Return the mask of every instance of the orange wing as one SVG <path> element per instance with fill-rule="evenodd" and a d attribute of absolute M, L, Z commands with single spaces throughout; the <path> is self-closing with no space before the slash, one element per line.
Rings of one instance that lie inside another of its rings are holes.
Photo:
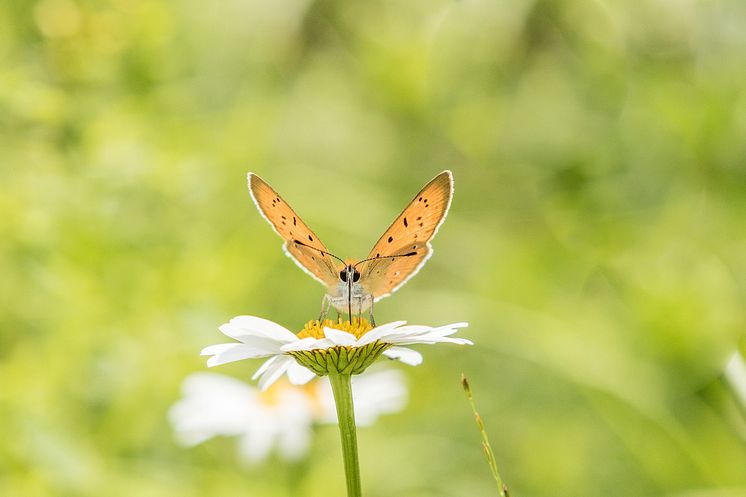
<path fill-rule="evenodd" d="M 264 180 L 252 173 L 248 173 L 248 185 L 250 194 L 260 213 L 272 226 L 275 232 L 285 240 L 283 251 L 302 269 L 315 279 L 328 287 L 336 284 L 338 280 L 338 271 L 335 264 L 324 245 L 315 234 L 300 218 L 295 212 Z"/>
<path fill-rule="evenodd" d="M 371 293 L 376 301 L 391 294 L 399 288 L 423 266 L 433 252 L 430 242 L 447 215 L 453 194 L 453 175 L 447 169 L 435 177 L 418 193 L 376 243 L 367 258 L 374 260 L 362 263 L 361 283 L 366 290 Z M 409 254 L 400 258 L 390 256 Z"/>

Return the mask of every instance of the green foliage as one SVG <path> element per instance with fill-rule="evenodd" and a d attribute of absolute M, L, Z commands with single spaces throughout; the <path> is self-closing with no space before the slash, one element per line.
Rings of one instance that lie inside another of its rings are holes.
<path fill-rule="evenodd" d="M 18 496 L 343 496 L 341 452 L 335 426 L 318 429 L 310 461 L 294 466 L 275 459 L 255 469 L 240 466 L 232 442 L 219 439 L 188 451 L 174 444 L 165 414 L 186 374 L 206 368 L 198 350 L 221 339 L 216 326 L 239 314 L 262 315 L 295 329 L 317 315 L 323 290 L 282 255 L 279 241 L 251 205 L 244 181 L 249 169 L 271 182 L 337 254 L 361 257 L 418 188 L 443 168 L 455 171 L 456 195 L 450 216 L 435 240 L 436 255 L 419 275 L 375 310 L 379 323 L 400 319 L 431 325 L 468 319 L 475 348 L 432 347 L 421 367 L 408 369 L 413 395 L 407 411 L 360 431 L 360 457 L 366 496 L 494 496 L 494 486 L 458 382 L 461 370 L 470 377 L 489 429 L 498 465 L 514 496 L 721 496 L 746 494 L 744 419 L 718 378 L 744 327 L 746 183 L 746 5 L 735 0 L 598 2 L 575 0 L 349 2 L 329 0 L 133 0 L 23 0 L 0 3 L 0 462 L 0 494 Z M 220 370 L 247 379 L 258 365 L 245 361 Z"/>

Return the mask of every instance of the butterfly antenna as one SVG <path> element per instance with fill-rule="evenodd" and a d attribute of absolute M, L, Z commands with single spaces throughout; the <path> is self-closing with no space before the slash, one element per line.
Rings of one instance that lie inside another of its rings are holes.
<path fill-rule="evenodd" d="M 362 260 L 356 263 L 353 267 L 357 267 L 357 265 L 373 260 L 392 258 L 407 257 L 417 255 L 417 251 L 413 251 L 404 254 L 386 255 L 369 258 Z"/>
<path fill-rule="evenodd" d="M 307 244 L 299 240 L 295 239 L 293 239 L 293 243 L 297 244 L 316 251 L 323 255 L 328 255 L 336 259 L 344 264 L 345 264 L 345 261 L 339 257 L 329 252 Z"/>
<path fill-rule="evenodd" d="M 345 266 L 345 271 L 347 271 L 348 266 L 346 262 L 342 259 L 335 255 L 327 251 L 307 244 L 297 239 L 293 239 L 293 243 L 316 251 L 323 255 L 327 255 L 332 257 L 343 263 Z M 352 306 L 351 302 L 352 286 L 353 275 L 349 273 L 347 277 L 348 293 L 348 310 L 350 323 L 352 323 Z"/>

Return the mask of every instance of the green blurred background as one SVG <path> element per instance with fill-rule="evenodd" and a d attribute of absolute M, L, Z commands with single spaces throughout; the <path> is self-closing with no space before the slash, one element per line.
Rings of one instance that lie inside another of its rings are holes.
<path fill-rule="evenodd" d="M 308 463 L 297 467 L 276 459 L 254 469 L 241 465 L 230 440 L 215 440 L 189 451 L 176 445 L 165 415 L 187 373 L 206 370 L 200 348 L 223 340 L 216 327 L 239 313 L 261 315 L 295 329 L 318 313 L 322 289 L 281 254 L 279 239 L 257 213 L 246 192 L 245 173 L 255 170 L 280 191 L 335 253 L 361 258 L 415 192 L 441 169 L 452 168 L 457 189 L 450 215 L 434 242 L 436 255 L 419 275 L 377 307 L 378 322 L 402 319 L 431 325 L 468 319 L 475 347 L 421 347 L 426 362 L 417 368 L 402 367 L 410 379 L 411 401 L 405 413 L 384 418 L 360 434 L 363 483 L 368 496 L 479 496 L 496 494 L 458 378 L 463 370 L 470 378 L 502 471 L 515 496 L 647 496 L 714 497 L 746 495 L 746 422 L 720 375 L 744 328 L 746 287 L 746 4 L 740 0 L 507 1 L 175 0 L 15 0 L 0 3 L 0 496 L 343 496 L 337 428 L 319 428 Z M 217 369 L 247 379 L 260 362 L 242 362 Z"/>

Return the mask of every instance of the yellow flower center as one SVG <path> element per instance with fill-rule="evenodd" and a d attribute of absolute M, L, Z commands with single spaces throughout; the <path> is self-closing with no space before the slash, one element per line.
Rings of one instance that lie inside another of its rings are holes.
<path fill-rule="evenodd" d="M 302 338 L 311 337 L 316 339 L 320 339 L 324 338 L 324 327 L 328 327 L 339 330 L 344 331 L 353 335 L 358 339 L 374 327 L 365 318 L 354 318 L 350 321 L 339 318 L 335 321 L 328 319 L 322 321 L 316 320 L 312 320 L 307 322 L 302 330 L 297 334 L 298 338 Z"/>
<path fill-rule="evenodd" d="M 292 388 L 287 380 L 280 379 L 266 390 L 258 392 L 257 398 L 260 404 L 269 407 L 274 407 L 279 404 L 283 392 L 290 388 Z"/>
<path fill-rule="evenodd" d="M 281 404 L 284 395 L 288 392 L 299 392 L 306 396 L 311 404 L 314 410 L 319 410 L 321 409 L 317 386 L 313 383 L 298 386 L 289 384 L 290 382 L 281 378 L 266 390 L 258 392 L 257 399 L 260 404 L 268 408 L 274 408 Z"/>
<path fill-rule="evenodd" d="M 378 358 L 391 344 L 377 340 L 362 346 L 339 345 L 327 348 L 286 352 L 286 354 L 293 356 L 298 363 L 320 376 L 331 374 L 360 374 Z M 329 327 L 350 333 L 358 339 L 374 328 L 368 321 L 362 318 L 353 318 L 352 321 L 312 320 L 307 323 L 297 336 L 301 339 L 309 337 L 320 339 L 324 338 L 324 327 Z"/>

